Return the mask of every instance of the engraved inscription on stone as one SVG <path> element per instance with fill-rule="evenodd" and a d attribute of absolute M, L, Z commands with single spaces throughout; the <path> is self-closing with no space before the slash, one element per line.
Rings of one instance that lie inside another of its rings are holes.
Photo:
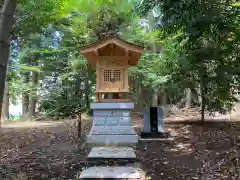
<path fill-rule="evenodd" d="M 107 117 L 106 121 L 106 125 L 114 126 L 118 125 L 119 119 L 118 117 Z"/>
<path fill-rule="evenodd" d="M 131 116 L 131 112 L 130 111 L 127 111 L 123 112 L 122 116 Z"/>
<path fill-rule="evenodd" d="M 121 111 L 119 110 L 113 110 L 113 116 L 121 116 Z"/>
<path fill-rule="evenodd" d="M 112 116 L 112 110 L 94 110 L 94 116 L 103 116 L 107 117 L 108 116 Z"/>
<path fill-rule="evenodd" d="M 130 121 L 131 123 L 131 118 L 129 117 L 121 117 L 119 124 L 119 125 L 124 126 L 130 126 L 131 125 Z"/>
<path fill-rule="evenodd" d="M 114 110 L 113 112 L 113 116 L 130 116 L 131 115 L 130 111 L 126 110 Z"/>
<path fill-rule="evenodd" d="M 107 118 L 103 117 L 94 117 L 93 120 L 94 118 L 93 125 L 98 126 L 104 126 L 106 124 L 106 120 L 105 119 Z"/>

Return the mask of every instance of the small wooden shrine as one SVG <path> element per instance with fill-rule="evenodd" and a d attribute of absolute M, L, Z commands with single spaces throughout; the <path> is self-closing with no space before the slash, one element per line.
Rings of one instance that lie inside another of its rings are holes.
<path fill-rule="evenodd" d="M 88 65 L 92 68 L 96 69 L 96 102 L 128 102 L 126 95 L 129 91 L 128 80 L 128 68 L 132 66 L 136 66 L 143 51 L 143 48 L 132 44 L 125 41 L 115 36 L 110 36 L 92 44 L 84 47 L 80 49 L 80 51 L 88 61 Z"/>

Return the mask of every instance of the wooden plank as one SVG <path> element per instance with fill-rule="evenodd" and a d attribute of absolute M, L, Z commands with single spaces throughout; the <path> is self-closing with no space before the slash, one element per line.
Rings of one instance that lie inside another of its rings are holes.
<path fill-rule="evenodd" d="M 128 60 L 124 59 L 119 59 L 117 60 L 113 58 L 110 60 L 103 59 L 101 60 L 98 59 L 100 67 L 101 66 L 106 66 L 104 67 L 113 66 L 122 66 L 120 67 L 127 66 L 125 67 L 129 66 L 128 64 Z"/>
<path fill-rule="evenodd" d="M 98 93 L 96 93 L 96 101 L 99 102 L 100 98 L 100 94 Z"/>
<path fill-rule="evenodd" d="M 128 90 L 129 88 L 128 75 L 128 69 L 124 69 L 124 75 L 123 84 L 123 88 Z"/>
<path fill-rule="evenodd" d="M 126 93 L 130 91 L 127 89 L 102 89 L 95 91 L 98 93 L 121 93 L 119 92 Z"/>
<path fill-rule="evenodd" d="M 123 69 L 128 68 L 133 66 L 127 65 L 129 66 L 123 65 L 125 66 L 110 66 L 102 65 L 97 66 L 100 68 L 107 69 L 112 69 L 112 68 L 116 69 L 125 68 Z"/>
<path fill-rule="evenodd" d="M 100 89 L 100 83 L 102 83 L 100 77 L 101 77 L 100 70 L 98 67 L 96 70 L 96 85 L 97 85 L 96 89 Z M 97 68 L 99 65 L 99 60 L 97 60 Z"/>
<path fill-rule="evenodd" d="M 99 99 L 99 102 L 130 102 L 130 100 L 128 99 Z"/>
<path fill-rule="evenodd" d="M 94 60 L 101 60 L 99 61 L 104 60 L 127 60 L 127 61 L 131 59 L 131 57 L 129 56 L 93 56 L 89 57 L 89 59 Z"/>

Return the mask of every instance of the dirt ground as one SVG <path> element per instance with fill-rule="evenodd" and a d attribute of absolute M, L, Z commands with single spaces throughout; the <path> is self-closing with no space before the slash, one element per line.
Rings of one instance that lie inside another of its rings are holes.
<path fill-rule="evenodd" d="M 213 121 L 202 124 L 194 122 L 184 122 L 178 123 L 172 122 L 166 124 L 166 129 L 171 135 L 170 140 L 152 141 L 140 141 L 137 147 L 137 155 L 139 162 L 139 166 L 146 171 L 148 176 L 155 180 L 169 180 L 167 179 L 178 180 L 198 179 L 205 180 L 240 179 L 240 171 L 238 158 L 240 150 L 240 123 L 236 122 L 232 123 L 226 121 L 220 122 Z M 1 130 L 0 135 L 0 180 L 12 179 L 19 180 L 33 179 L 38 180 L 65 180 L 76 179 L 76 175 L 85 167 L 86 159 L 88 151 L 83 145 L 85 141 L 83 136 L 81 139 L 77 138 L 76 127 L 73 120 L 58 122 L 33 122 L 9 124 L 5 125 Z M 134 123 L 138 133 L 142 127 L 142 119 L 135 119 Z M 88 133 L 90 126 L 90 120 L 84 120 L 84 134 Z"/>

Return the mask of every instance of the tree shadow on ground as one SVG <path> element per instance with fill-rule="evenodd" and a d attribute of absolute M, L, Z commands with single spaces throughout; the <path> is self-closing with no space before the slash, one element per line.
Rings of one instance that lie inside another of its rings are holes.
<path fill-rule="evenodd" d="M 239 164 L 235 163 L 239 154 L 240 126 L 239 122 L 232 123 L 226 122 L 207 122 L 203 123 L 199 122 L 177 122 L 173 123 L 170 123 L 165 126 L 170 135 L 173 140 L 145 142 L 139 143 L 137 152 L 137 156 L 141 157 L 142 164 L 142 168 L 146 170 L 153 179 L 201 179 L 238 179 L 240 174 L 239 171 Z"/>
<path fill-rule="evenodd" d="M 184 180 L 191 179 L 237 179 L 239 175 L 238 166 L 234 160 L 237 154 L 236 148 L 239 144 L 239 140 L 240 126 L 238 122 L 231 125 L 227 122 L 213 123 L 208 122 L 203 124 L 195 123 L 175 123 L 167 124 L 166 129 L 171 133 L 172 141 L 140 141 L 137 147 L 136 153 L 139 160 L 140 167 L 147 172 L 151 178 L 155 180 L 164 179 Z M 52 126 L 48 126 L 27 128 L 8 128 L 1 131 L 0 138 L 1 161 L 0 166 L 0 179 L 6 179 L 12 175 L 20 173 L 24 173 L 27 179 L 58 180 L 65 180 L 74 179 L 79 172 L 87 166 L 86 159 L 89 149 L 82 148 L 82 145 L 85 141 L 85 136 L 79 139 L 77 136 L 76 127 L 74 121 L 66 121 L 62 123 Z M 84 126 L 84 135 L 88 133 L 92 123 L 89 120 Z"/>
<path fill-rule="evenodd" d="M 27 179 L 69 179 L 74 177 L 78 171 L 80 171 L 84 163 L 86 154 L 84 149 L 81 148 L 81 144 L 85 141 L 84 136 L 79 139 L 77 136 L 75 121 L 65 121 L 62 123 L 56 123 L 40 126 L 31 126 L 27 128 L 20 127 L 14 128 L 13 127 L 9 128 L 8 127 L 1 129 L 0 144 L 1 155 L 0 172 L 0 179 L 10 179 L 20 173 L 24 173 L 27 177 Z M 88 131 L 90 123 L 85 121 L 84 132 Z"/>

